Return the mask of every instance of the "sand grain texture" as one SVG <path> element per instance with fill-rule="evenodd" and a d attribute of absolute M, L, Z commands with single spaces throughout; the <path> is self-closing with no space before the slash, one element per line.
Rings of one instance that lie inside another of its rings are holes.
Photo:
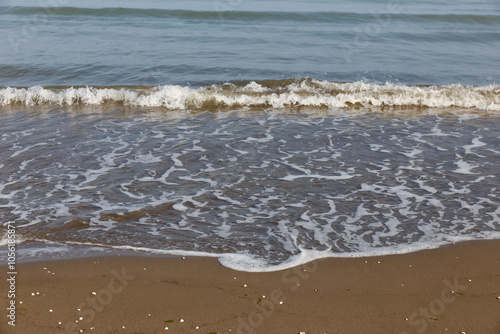
<path fill-rule="evenodd" d="M 280 272 L 260 273 L 237 272 L 223 267 L 214 259 L 191 258 L 112 257 L 18 264 L 17 287 L 17 310 L 16 327 L 8 326 L 5 314 L 0 327 L 2 333 L 79 333 L 81 329 L 86 333 L 267 333 L 430 333 L 500 333 L 500 277 L 500 241 L 465 242 L 444 248 L 402 255 L 362 258 L 321 260 Z M 1 304 L 6 315 L 7 301 L 6 284 L 2 283 Z M 7 270 L 3 265 L 0 272 L 4 283 Z"/>

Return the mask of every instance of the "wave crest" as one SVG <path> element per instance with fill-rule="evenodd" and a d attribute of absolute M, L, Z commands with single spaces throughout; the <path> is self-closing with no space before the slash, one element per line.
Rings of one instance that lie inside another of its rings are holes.
<path fill-rule="evenodd" d="M 383 84 L 375 84 L 363 82 L 343 83 L 308 79 L 292 80 L 285 80 L 222 84 L 196 88 L 186 86 L 172 85 L 153 87 L 118 87 L 104 88 L 88 87 L 46 88 L 39 86 L 24 88 L 7 87 L 0 89 L 0 106 L 6 106 L 18 104 L 27 106 L 44 105 L 68 106 L 77 105 L 98 105 L 111 103 L 137 107 L 159 107 L 171 110 L 209 110 L 215 108 L 260 107 L 285 108 L 294 107 L 350 108 L 355 107 L 413 107 L 442 108 L 453 107 L 494 111 L 500 111 L 500 85 L 476 86 L 451 85 L 447 86 L 409 86 L 389 83 Z"/>

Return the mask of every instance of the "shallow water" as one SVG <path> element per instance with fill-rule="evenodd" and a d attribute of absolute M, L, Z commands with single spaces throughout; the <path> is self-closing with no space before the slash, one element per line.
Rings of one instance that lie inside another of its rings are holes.
<path fill-rule="evenodd" d="M 497 0 L 463 1 L 389 1 L 371 0 L 349 1 L 248 1 L 244 0 L 186 1 L 93 1 L 71 0 L 37 1 L 18 0 L 0 2 L 0 70 L 1 86 L 79 86 L 156 85 L 175 84 L 196 86 L 238 80 L 286 79 L 296 77 L 310 77 L 322 80 L 353 82 L 363 80 L 379 83 L 391 82 L 412 85 L 446 85 L 451 84 L 486 85 L 500 82 L 500 6 Z"/>
<path fill-rule="evenodd" d="M 498 166 L 500 162 L 500 117 L 469 114 L 426 114 L 421 111 L 396 114 L 385 112 L 352 112 L 337 110 L 301 112 L 289 110 L 245 111 L 166 114 L 160 111 L 122 110 L 103 112 L 86 108 L 76 111 L 56 107 L 43 113 L 18 110 L 2 114 L 0 147 L 2 166 L 0 197 L 4 221 L 15 221 L 18 231 L 25 240 L 145 248 L 153 251 L 174 250 L 207 253 L 235 253 L 248 255 L 244 264 L 263 268 L 288 261 L 303 250 L 323 252 L 322 256 L 337 256 L 404 251 L 465 239 L 498 237 L 500 228 L 500 206 Z M 241 258 L 227 260 L 229 266 L 242 267 Z"/>

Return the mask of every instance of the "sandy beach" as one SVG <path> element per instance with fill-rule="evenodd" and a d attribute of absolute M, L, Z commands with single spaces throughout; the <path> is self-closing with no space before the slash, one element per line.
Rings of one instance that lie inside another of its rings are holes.
<path fill-rule="evenodd" d="M 4 316 L 1 325 L 1 333 L 204 333 L 399 333 L 500 333 L 500 241 L 482 241 L 464 243 L 433 250 L 427 250 L 410 254 L 363 258 L 321 260 L 280 272 L 260 273 L 237 272 L 221 266 L 214 258 L 193 258 L 109 257 L 21 264 L 17 266 L 15 327 L 8 325 L 9 318 Z M 2 265 L 2 308 L 7 315 L 6 267 Z"/>

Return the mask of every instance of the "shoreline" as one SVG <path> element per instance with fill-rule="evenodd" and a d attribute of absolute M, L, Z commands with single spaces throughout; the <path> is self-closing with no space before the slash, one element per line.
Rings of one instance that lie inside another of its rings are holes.
<path fill-rule="evenodd" d="M 332 258 L 322 259 L 281 271 L 256 273 L 235 271 L 220 265 L 216 258 L 190 257 L 113 256 L 23 263 L 17 265 L 15 328 L 7 324 L 8 286 L 3 284 L 0 301 L 4 314 L 0 329 L 2 333 L 78 333 L 82 330 L 87 333 L 297 333 L 450 333 L 500 333 L 500 255 L 500 240 L 473 241 L 405 254 L 352 258 Z M 2 264 L 0 271 L 2 282 L 7 278 L 7 267 Z"/>
<path fill-rule="evenodd" d="M 354 252 L 332 253 L 314 252 L 308 253 L 308 251 L 293 255 L 285 261 L 277 264 L 268 264 L 264 267 L 257 268 L 250 265 L 246 269 L 230 260 L 233 256 L 238 256 L 238 253 L 212 253 L 182 250 L 161 250 L 152 248 L 119 246 L 109 246 L 101 244 L 69 243 L 46 243 L 37 240 L 26 243 L 16 243 L 16 264 L 24 264 L 42 262 L 65 261 L 94 258 L 121 257 L 157 258 L 161 259 L 186 257 L 191 258 L 206 258 L 215 259 L 224 267 L 231 270 L 252 273 L 260 273 L 282 271 L 316 261 L 322 261 L 326 259 L 352 259 L 382 257 L 403 255 L 425 251 L 430 251 L 465 243 L 486 242 L 493 242 L 500 241 L 500 238 L 490 238 L 481 239 L 469 239 L 450 241 L 440 244 L 417 244 L 410 248 L 389 251 L 385 250 L 378 252 Z M 0 245 L 0 257 L 8 255 L 10 242 Z M 242 261 L 247 264 L 257 264 L 256 260 L 252 258 Z M 71 247 L 70 251 L 62 247 Z M 29 253 L 31 258 L 26 258 Z M 53 247 L 61 247 L 60 250 Z M 61 254 L 56 256 L 50 254 Z"/>

